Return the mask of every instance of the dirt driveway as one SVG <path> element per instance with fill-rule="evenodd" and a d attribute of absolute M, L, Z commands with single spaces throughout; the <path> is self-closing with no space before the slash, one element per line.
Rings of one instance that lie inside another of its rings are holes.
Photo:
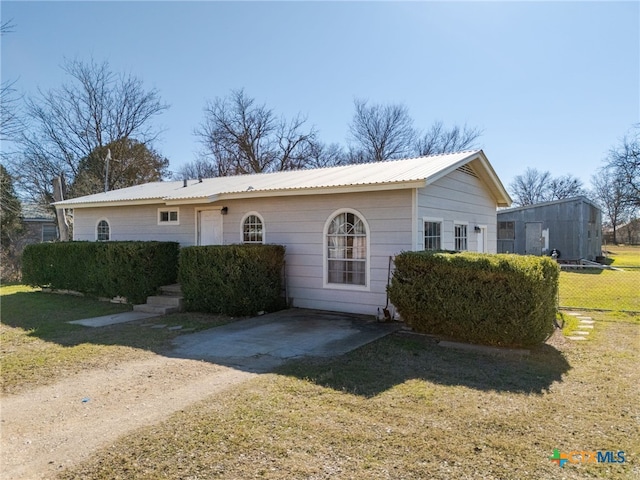
<path fill-rule="evenodd" d="M 168 356 L 149 354 L 149 358 L 120 364 L 109 370 L 89 370 L 50 386 L 41 387 L 16 395 L 2 396 L 0 416 L 1 422 L 2 476 L 4 480 L 53 478 L 61 469 L 85 460 L 95 450 L 106 447 L 119 437 L 137 428 L 159 422 L 175 412 L 269 370 L 289 359 L 306 355 L 315 356 L 340 355 L 385 335 L 398 328 L 398 324 L 377 324 L 362 317 L 315 311 L 292 309 L 176 338 L 175 347 Z"/>

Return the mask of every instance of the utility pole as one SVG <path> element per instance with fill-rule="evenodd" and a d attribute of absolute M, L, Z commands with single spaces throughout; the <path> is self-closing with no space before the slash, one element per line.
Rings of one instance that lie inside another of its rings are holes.
<path fill-rule="evenodd" d="M 104 192 L 106 193 L 109 189 L 108 183 L 109 171 L 109 163 L 111 159 L 111 153 L 109 148 L 105 160 L 106 166 L 105 171 L 105 175 Z"/>

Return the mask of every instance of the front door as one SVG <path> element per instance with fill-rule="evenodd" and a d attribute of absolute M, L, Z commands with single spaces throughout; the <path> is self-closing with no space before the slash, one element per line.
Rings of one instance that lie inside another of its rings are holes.
<path fill-rule="evenodd" d="M 197 213 L 197 245 L 222 245 L 222 216 L 220 210 L 199 210 Z"/>
<path fill-rule="evenodd" d="M 481 253 L 485 253 L 486 251 L 486 232 L 487 230 L 485 226 L 479 226 L 481 227 L 477 227 L 476 231 L 477 241 L 476 246 L 477 244 L 477 252 Z"/>
<path fill-rule="evenodd" d="M 542 222 L 526 222 L 525 225 L 525 254 L 532 255 L 542 255 Z"/>

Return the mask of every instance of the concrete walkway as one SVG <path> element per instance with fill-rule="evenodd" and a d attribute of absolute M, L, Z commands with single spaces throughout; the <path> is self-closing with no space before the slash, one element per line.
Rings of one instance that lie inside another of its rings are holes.
<path fill-rule="evenodd" d="M 304 309 L 292 308 L 250 318 L 191 334 L 183 334 L 174 339 L 170 357 L 203 360 L 253 371 L 267 371 L 289 359 L 306 356 L 327 357 L 341 355 L 402 328 L 400 322 L 382 323 L 369 316 Z M 132 311 L 68 322 L 94 328 L 156 317 L 161 320 L 158 314 Z M 164 324 L 156 324 L 151 328 L 163 328 Z"/>
<path fill-rule="evenodd" d="M 151 313 L 131 311 L 115 314 L 66 322 L 72 324 L 76 324 L 88 327 L 101 327 L 121 323 L 131 322 L 132 321 L 150 318 L 160 316 L 156 313 Z"/>
<path fill-rule="evenodd" d="M 586 340 L 588 336 L 594 328 L 595 321 L 590 317 L 586 316 L 579 312 L 565 312 L 569 315 L 576 317 L 579 322 L 578 329 L 573 332 L 573 335 L 567 337 L 568 339 L 576 341 L 582 341 Z"/>

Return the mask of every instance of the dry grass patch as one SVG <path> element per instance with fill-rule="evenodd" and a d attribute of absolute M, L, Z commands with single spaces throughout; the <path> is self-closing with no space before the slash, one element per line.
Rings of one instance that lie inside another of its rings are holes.
<path fill-rule="evenodd" d="M 199 330 L 226 323 L 232 320 L 228 317 L 190 313 L 184 313 L 165 316 L 160 318 L 96 328 L 91 328 L 67 323 L 68 321 L 123 312 L 131 310 L 131 306 L 100 302 L 93 298 L 47 293 L 24 286 L 1 286 L 2 320 L 0 327 L 0 351 L 1 385 L 3 393 L 15 393 L 34 386 L 48 384 L 85 370 L 95 368 L 109 368 L 118 363 L 142 358 L 164 352 L 169 348 L 171 339 L 181 332 L 164 329 L 153 329 L 141 326 L 146 322 L 162 322 L 168 326 L 179 325 Z"/>
<path fill-rule="evenodd" d="M 227 478 L 310 479 L 346 478 L 361 479 L 440 479 L 607 478 L 624 479 L 639 478 L 638 386 L 640 381 L 638 344 L 640 325 L 625 318 L 611 319 L 602 317 L 590 342 L 571 343 L 559 335 L 527 357 L 494 356 L 444 349 L 425 337 L 391 336 L 331 361 L 299 361 L 190 408 L 163 423 L 142 429 L 95 455 L 90 461 L 60 475 L 66 479 L 164 478 L 197 479 Z M 625 450 L 627 464 L 566 465 L 562 470 L 548 459 L 555 448 L 568 452 L 572 450 Z"/>

